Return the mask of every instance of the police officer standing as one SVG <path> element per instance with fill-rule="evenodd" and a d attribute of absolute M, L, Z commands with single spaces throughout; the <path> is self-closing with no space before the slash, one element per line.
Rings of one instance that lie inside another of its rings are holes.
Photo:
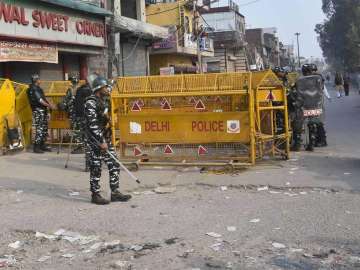
<path fill-rule="evenodd" d="M 35 126 L 36 131 L 35 132 L 34 149 L 34 153 L 44 153 L 44 151 L 51 152 L 51 148 L 45 144 L 48 133 L 48 109 L 55 109 L 56 107 L 47 100 L 44 94 L 43 90 L 40 86 L 40 78 L 38 74 L 34 74 L 31 79 L 31 83 L 27 91 L 28 98 L 32 109 L 33 117 L 33 122 Z"/>
<path fill-rule="evenodd" d="M 86 99 L 85 106 L 85 130 L 87 147 L 90 149 L 90 190 L 92 193 L 92 197 L 91 202 L 95 204 L 102 205 L 111 203 L 100 195 L 100 183 L 102 160 L 107 164 L 109 172 L 111 195 L 111 202 L 120 201 L 124 202 L 130 200 L 132 195 L 126 195 L 119 192 L 119 180 L 120 166 L 109 154 L 116 156 L 115 150 L 111 142 L 111 135 L 112 135 L 109 117 L 104 113 L 106 112 L 105 99 L 110 95 L 111 87 L 108 81 L 103 77 L 99 76 L 92 82 L 92 95 Z"/>

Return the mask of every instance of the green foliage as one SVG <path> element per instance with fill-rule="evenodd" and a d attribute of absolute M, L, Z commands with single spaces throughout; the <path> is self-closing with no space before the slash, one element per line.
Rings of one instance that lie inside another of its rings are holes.
<path fill-rule="evenodd" d="M 354 71 L 360 68 L 360 0 L 323 0 L 323 10 L 327 17 L 324 23 L 316 25 L 315 31 L 318 33 L 320 45 L 327 62 L 335 69 L 340 70 Z"/>

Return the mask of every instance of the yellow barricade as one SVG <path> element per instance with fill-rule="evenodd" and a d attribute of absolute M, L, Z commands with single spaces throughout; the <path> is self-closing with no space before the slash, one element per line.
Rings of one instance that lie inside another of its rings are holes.
<path fill-rule="evenodd" d="M 250 91 L 250 73 L 229 73 L 223 74 L 187 75 L 117 78 L 117 91 L 114 91 L 112 96 L 113 132 L 114 143 L 119 147 L 122 158 L 137 159 L 146 157 L 152 161 L 214 161 L 235 160 L 244 164 L 253 164 L 255 160 L 254 145 L 254 120 L 251 111 L 252 101 L 252 91 Z"/>
<path fill-rule="evenodd" d="M 284 158 L 288 158 L 290 149 L 289 142 L 290 135 L 289 132 L 289 128 L 287 104 L 286 90 L 283 84 L 273 72 L 270 70 L 268 71 L 256 72 L 252 74 L 252 86 L 255 92 L 254 98 L 254 106 L 256 117 L 256 137 L 258 158 L 262 159 L 264 155 L 270 154 L 272 156 L 278 155 Z"/>
<path fill-rule="evenodd" d="M 261 159 L 266 155 L 289 158 L 289 129 L 287 108 L 286 91 L 274 73 L 270 71 L 258 72 L 158 76 L 117 78 L 111 98 L 111 118 L 113 129 L 113 142 L 119 150 L 122 158 L 131 160 L 146 159 L 156 162 L 196 161 L 205 162 L 231 161 L 240 164 L 254 164 L 257 159 Z M 21 121 L 27 145 L 31 138 L 31 110 L 26 93 L 27 85 L 12 83 L 7 80 L 1 80 L 0 85 L 3 92 L 10 87 L 16 98 L 16 111 Z M 66 113 L 52 110 L 49 124 L 51 143 L 59 142 L 61 132 L 68 131 L 70 127 Z M 71 83 L 65 81 L 44 81 L 41 86 L 50 102 L 57 104 L 63 99 Z"/>
<path fill-rule="evenodd" d="M 15 113 L 15 92 L 10 80 L 4 79 L 0 79 L 0 152 L 4 152 L 7 140 L 6 135 L 7 137 L 6 126 L 6 117 Z"/>

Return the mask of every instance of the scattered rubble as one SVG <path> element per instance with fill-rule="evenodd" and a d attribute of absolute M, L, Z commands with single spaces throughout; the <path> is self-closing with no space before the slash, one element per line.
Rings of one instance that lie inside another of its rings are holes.
<path fill-rule="evenodd" d="M 223 235 L 213 232 L 209 232 L 205 234 L 211 237 L 217 238 L 221 238 L 222 236 Z"/>
<path fill-rule="evenodd" d="M 175 244 L 179 238 L 177 237 L 173 237 L 175 238 L 170 238 L 164 241 L 165 244 L 170 245 Z"/>
<path fill-rule="evenodd" d="M 120 261 L 120 260 L 115 262 L 110 265 L 112 268 L 124 270 L 128 270 L 132 269 L 132 266 L 130 262 L 128 261 Z"/>
<path fill-rule="evenodd" d="M 265 191 L 269 190 L 269 187 L 267 186 L 263 186 L 265 187 L 259 187 L 258 186 L 257 191 Z"/>
<path fill-rule="evenodd" d="M 37 261 L 38 262 L 44 262 L 50 259 L 52 257 L 50 256 L 44 256 L 40 257 Z"/>
<path fill-rule="evenodd" d="M 234 232 L 238 229 L 234 226 L 227 226 L 227 231 L 232 232 Z"/>
<path fill-rule="evenodd" d="M 176 191 L 176 187 L 158 187 L 154 189 L 154 192 L 160 194 L 172 193 Z"/>
<path fill-rule="evenodd" d="M 16 249 L 20 248 L 23 244 L 21 241 L 15 241 L 17 242 L 11 243 L 7 246 L 14 249 Z"/>
<path fill-rule="evenodd" d="M 6 267 L 10 267 L 16 264 L 17 262 L 17 261 L 13 255 L 5 255 L 2 257 L 0 257 L 0 268 Z"/>
<path fill-rule="evenodd" d="M 248 222 L 252 223 L 256 223 L 260 222 L 260 219 L 253 219 Z"/>
<path fill-rule="evenodd" d="M 287 247 L 285 245 L 281 243 L 274 242 L 273 241 L 272 246 L 277 249 L 283 249 Z"/>
<path fill-rule="evenodd" d="M 227 191 L 228 189 L 228 187 L 226 186 L 222 186 L 220 187 L 221 191 Z"/>

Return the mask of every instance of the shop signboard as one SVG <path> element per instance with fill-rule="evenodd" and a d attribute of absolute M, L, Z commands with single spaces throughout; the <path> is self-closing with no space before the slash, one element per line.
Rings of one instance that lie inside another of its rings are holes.
<path fill-rule="evenodd" d="M 68 10 L 64 10 L 59 7 L 52 7 L 39 5 L 38 1 L 27 2 L 7 1 L 0 1 L 0 36 L 10 38 L 58 43 L 103 47 L 106 45 L 105 40 L 106 40 L 105 19 L 88 15 L 74 11 Z"/>
<path fill-rule="evenodd" d="M 0 41 L 0 62 L 14 61 L 27 62 L 37 62 L 58 63 L 58 50 L 56 45 L 52 45 L 39 43 L 31 43 L 19 41 Z"/>

